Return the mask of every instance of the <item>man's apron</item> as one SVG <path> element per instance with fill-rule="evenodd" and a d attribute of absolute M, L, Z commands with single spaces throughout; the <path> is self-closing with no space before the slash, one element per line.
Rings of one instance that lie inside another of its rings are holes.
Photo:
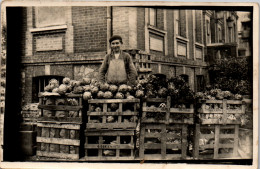
<path fill-rule="evenodd" d="M 118 84 L 127 83 L 127 77 L 124 61 L 123 59 L 112 59 L 109 64 L 108 72 L 107 77 L 107 82 L 111 84 Z"/>

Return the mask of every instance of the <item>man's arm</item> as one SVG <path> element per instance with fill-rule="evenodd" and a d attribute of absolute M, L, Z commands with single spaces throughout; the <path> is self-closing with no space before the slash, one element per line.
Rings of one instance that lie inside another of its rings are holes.
<path fill-rule="evenodd" d="M 99 70 L 99 81 L 103 83 L 105 82 L 105 76 L 107 72 L 108 66 L 108 55 L 106 55 Z"/>
<path fill-rule="evenodd" d="M 127 72 L 129 79 L 128 79 L 130 84 L 134 85 L 136 83 L 136 79 L 137 75 L 138 75 L 135 67 L 133 63 L 132 58 L 128 53 L 127 56 L 128 60 L 127 58 L 128 62 L 128 72 Z"/>

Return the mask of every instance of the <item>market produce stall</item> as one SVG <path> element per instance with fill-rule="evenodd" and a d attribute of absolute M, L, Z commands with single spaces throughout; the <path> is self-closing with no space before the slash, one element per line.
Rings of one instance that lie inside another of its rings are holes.
<path fill-rule="evenodd" d="M 245 103 L 242 99 L 242 96 L 237 94 L 235 95 L 228 91 L 222 91 L 219 89 L 213 89 L 208 92 L 202 93 L 197 93 L 197 97 L 200 99 L 198 104 L 200 107 L 198 110 L 199 123 L 196 124 L 195 135 L 195 140 L 194 157 L 202 159 L 213 159 L 234 158 L 238 158 L 238 149 L 239 125 L 245 121 Z"/>

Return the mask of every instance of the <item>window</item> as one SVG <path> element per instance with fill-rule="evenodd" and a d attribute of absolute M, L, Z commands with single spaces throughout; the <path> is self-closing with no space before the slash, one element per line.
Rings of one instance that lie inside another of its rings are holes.
<path fill-rule="evenodd" d="M 44 87 L 48 85 L 50 80 L 53 79 L 55 79 L 59 81 L 59 84 L 61 84 L 64 77 L 62 76 L 40 76 L 36 77 L 33 77 L 32 88 L 32 103 L 36 103 L 39 102 L 38 95 L 39 92 L 43 92 L 44 91 Z"/>
<path fill-rule="evenodd" d="M 157 26 L 157 9 L 153 8 L 150 8 L 149 11 L 149 24 L 153 26 Z"/>
<path fill-rule="evenodd" d="M 232 42 L 233 32 L 232 27 L 228 27 L 228 31 L 229 35 L 228 34 L 229 38 L 229 43 Z"/>
<path fill-rule="evenodd" d="M 188 37 L 186 35 L 186 10 L 177 10 L 176 15 L 175 21 L 176 25 L 176 34 L 182 37 L 186 37 L 184 38 Z"/>
<path fill-rule="evenodd" d="M 207 42 L 208 44 L 211 43 L 211 38 L 210 25 L 210 21 L 208 20 L 206 20 L 206 28 Z"/>
<path fill-rule="evenodd" d="M 197 89 L 196 87 L 197 91 L 197 92 L 202 91 L 204 90 L 205 86 L 204 76 L 202 75 L 198 75 L 196 76 L 197 84 Z"/>
<path fill-rule="evenodd" d="M 220 44 L 222 41 L 222 31 L 220 27 L 218 29 L 218 38 Z"/>
<path fill-rule="evenodd" d="M 202 43 L 202 16 L 201 12 L 203 11 L 200 10 L 195 10 L 195 38 L 196 42 L 201 43 Z"/>
<path fill-rule="evenodd" d="M 35 7 L 35 27 L 39 28 L 40 27 L 46 27 L 53 26 L 62 25 L 66 24 L 66 13 L 65 7 Z"/>
<path fill-rule="evenodd" d="M 186 83 L 189 83 L 189 76 L 185 74 L 183 74 L 179 76 L 182 77 Z"/>
<path fill-rule="evenodd" d="M 176 34 L 179 35 L 180 35 L 180 22 L 179 9 L 176 13 L 176 18 L 175 23 L 176 21 L 176 26 L 177 30 L 176 28 Z"/>

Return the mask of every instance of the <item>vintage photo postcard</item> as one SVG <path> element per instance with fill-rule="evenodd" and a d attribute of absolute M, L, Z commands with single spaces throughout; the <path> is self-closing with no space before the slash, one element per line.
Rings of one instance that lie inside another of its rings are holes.
<path fill-rule="evenodd" d="M 164 1 L 99 1 L 95 2 L 57 1 L 6 1 L 1 2 L 1 42 L 0 77 L 0 167 L 4 169 L 25 168 L 135 168 L 213 168 L 258 169 L 258 101 L 259 29 L 259 7 L 257 3 L 184 2 Z"/>

